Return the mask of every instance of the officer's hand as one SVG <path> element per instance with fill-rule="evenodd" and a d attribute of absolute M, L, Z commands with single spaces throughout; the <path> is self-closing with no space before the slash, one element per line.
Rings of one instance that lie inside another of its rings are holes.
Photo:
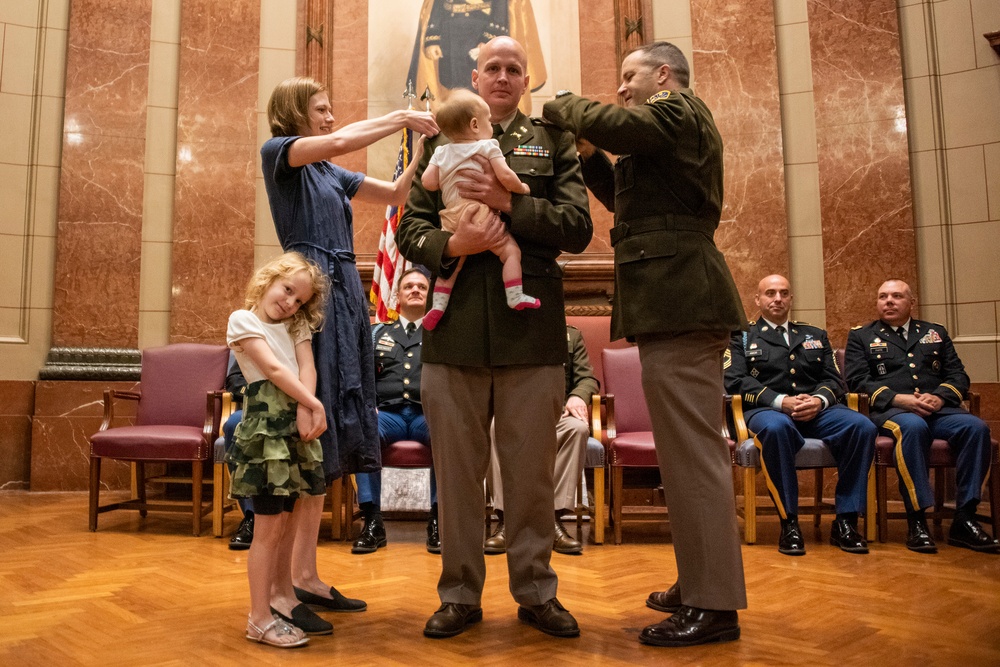
<path fill-rule="evenodd" d="M 563 413 L 564 416 L 571 415 L 585 422 L 588 421 L 589 416 L 586 403 L 579 397 L 574 395 L 568 398 Z"/>
<path fill-rule="evenodd" d="M 807 394 L 802 394 L 795 397 L 796 402 L 791 417 L 797 421 L 810 421 L 819 413 L 822 407 L 822 401 L 818 397 Z"/>
<path fill-rule="evenodd" d="M 432 45 L 424 48 L 424 55 L 428 58 L 434 60 L 440 60 L 443 56 L 440 46 L 436 45 Z"/>
<path fill-rule="evenodd" d="M 596 147 L 589 141 L 578 136 L 576 138 L 576 145 L 578 154 L 585 160 L 590 158 L 596 150 Z"/>
<path fill-rule="evenodd" d="M 461 197 L 478 201 L 497 211 L 509 213 L 512 207 L 511 194 L 499 181 L 487 159 L 482 156 L 476 155 L 471 158 L 483 168 L 482 172 L 472 169 L 462 169 L 457 172 L 465 180 L 458 182 L 458 191 Z"/>
<path fill-rule="evenodd" d="M 918 391 L 915 395 L 918 401 L 927 407 L 930 411 L 932 413 L 938 412 L 944 405 L 944 400 L 934 394 L 920 393 Z"/>
<path fill-rule="evenodd" d="M 789 396 L 786 395 L 782 400 L 781 407 L 781 411 L 786 414 L 791 416 L 793 414 L 797 401 L 795 397 Z"/>
<path fill-rule="evenodd" d="M 893 399 L 892 404 L 893 406 L 916 414 L 923 417 L 928 416 L 932 412 L 929 407 L 914 395 L 908 394 L 897 394 Z"/>
<path fill-rule="evenodd" d="M 455 233 L 448 240 L 445 251 L 445 256 L 456 257 L 462 257 L 486 251 L 498 245 L 504 238 L 507 232 L 505 227 L 497 214 L 490 214 L 482 224 L 471 223 L 477 211 L 474 207 L 467 207 L 458 221 Z"/>

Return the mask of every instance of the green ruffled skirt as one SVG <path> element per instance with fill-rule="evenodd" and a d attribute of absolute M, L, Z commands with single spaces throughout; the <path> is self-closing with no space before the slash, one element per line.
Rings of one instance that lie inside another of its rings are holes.
<path fill-rule="evenodd" d="M 226 455 L 227 462 L 236 465 L 229 492 L 232 497 L 250 497 L 260 495 L 295 497 L 301 495 L 321 495 L 325 493 L 325 475 L 322 464 L 323 456 L 319 440 L 303 441 L 299 438 L 296 420 L 297 402 L 267 379 L 248 384 L 245 395 L 243 419 L 235 430 L 234 444 Z"/>

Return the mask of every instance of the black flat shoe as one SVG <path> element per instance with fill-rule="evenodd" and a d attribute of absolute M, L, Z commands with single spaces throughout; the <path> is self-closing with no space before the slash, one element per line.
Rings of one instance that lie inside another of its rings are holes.
<path fill-rule="evenodd" d="M 231 539 L 228 548 L 231 550 L 245 550 L 250 549 L 252 543 L 254 530 L 254 514 L 250 512 L 241 522 L 236 532 Z"/>
<path fill-rule="evenodd" d="M 299 604 L 292 609 L 290 617 L 283 614 L 272 607 L 271 612 L 280 618 L 300 629 L 308 635 L 329 635 L 333 633 L 333 625 L 320 617 L 313 612 L 304 604 Z"/>
<path fill-rule="evenodd" d="M 333 587 L 330 588 L 330 593 L 332 597 L 328 598 L 314 594 L 305 590 L 293 587 L 296 596 L 299 601 L 308 605 L 313 606 L 320 607 L 326 610 L 337 612 L 359 612 L 367 610 L 367 603 L 363 600 L 347 598 Z"/>
<path fill-rule="evenodd" d="M 438 525 L 438 520 L 437 516 L 432 516 L 429 520 L 427 526 L 427 534 L 426 547 L 428 552 L 434 554 L 441 554 L 441 546 Z"/>
<path fill-rule="evenodd" d="M 906 545 L 909 550 L 920 553 L 937 553 L 937 548 L 929 533 L 929 531 L 924 520 L 915 519 L 913 520 L 908 520 L 908 533 L 906 541 Z"/>
<path fill-rule="evenodd" d="M 740 636 L 737 611 L 726 611 L 704 610 L 683 605 L 679 611 L 664 621 L 644 628 L 639 637 L 641 642 L 649 645 L 669 647 L 683 647 L 711 643 L 718 643 L 738 640 Z"/>

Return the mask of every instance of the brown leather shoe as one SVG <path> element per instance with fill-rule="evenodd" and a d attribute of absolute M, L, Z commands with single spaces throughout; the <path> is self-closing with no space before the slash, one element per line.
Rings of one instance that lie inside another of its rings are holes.
<path fill-rule="evenodd" d="M 506 546 L 504 523 L 499 522 L 496 530 L 491 537 L 484 541 L 484 553 L 492 555 L 498 554 L 502 554 L 506 552 Z"/>
<path fill-rule="evenodd" d="M 675 582 L 668 590 L 659 592 L 654 592 L 649 595 L 646 602 L 647 607 L 651 608 L 658 611 L 669 613 L 674 613 L 678 611 L 682 605 L 679 583 Z"/>
<path fill-rule="evenodd" d="M 736 611 L 703 610 L 683 605 L 679 611 L 661 623 L 648 626 L 640 633 L 639 638 L 642 643 L 658 646 L 681 647 L 703 644 L 733 641 L 740 638 L 740 628 Z"/>
<path fill-rule="evenodd" d="M 529 606 L 518 606 L 518 619 L 550 635 L 560 637 L 574 637 L 580 634 L 579 626 L 574 618 L 559 602 L 555 597 L 541 605 Z"/>
<path fill-rule="evenodd" d="M 573 538 L 569 535 L 560 521 L 556 519 L 555 524 L 555 535 L 553 549 L 556 553 L 571 555 L 578 555 L 582 554 L 583 547 L 581 543 Z"/>
<path fill-rule="evenodd" d="M 463 632 L 467 626 L 482 621 L 482 608 L 477 606 L 454 603 L 443 603 L 439 609 L 433 614 L 427 622 L 424 629 L 424 635 L 431 638 L 445 638 L 455 636 Z"/>

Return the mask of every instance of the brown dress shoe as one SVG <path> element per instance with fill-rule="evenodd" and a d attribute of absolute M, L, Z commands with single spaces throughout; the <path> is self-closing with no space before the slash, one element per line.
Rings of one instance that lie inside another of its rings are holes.
<path fill-rule="evenodd" d="M 541 605 L 527 606 L 518 606 L 518 619 L 550 635 L 560 637 L 574 637 L 580 634 L 579 626 L 574 618 L 559 602 L 555 597 Z"/>
<path fill-rule="evenodd" d="M 482 608 L 477 606 L 454 603 L 443 603 L 439 609 L 433 614 L 427 622 L 424 629 L 424 635 L 433 638 L 445 638 L 455 636 L 463 632 L 467 626 L 482 621 Z"/>
<path fill-rule="evenodd" d="M 661 623 L 648 626 L 641 632 L 639 638 L 642 643 L 658 646 L 681 647 L 703 644 L 733 641 L 740 638 L 740 628 L 736 611 L 703 610 L 683 605 L 679 611 Z"/>
<path fill-rule="evenodd" d="M 658 611 L 669 613 L 674 613 L 678 611 L 682 605 L 679 583 L 675 582 L 668 590 L 659 592 L 654 592 L 649 595 L 646 602 L 647 607 L 651 608 Z"/>
<path fill-rule="evenodd" d="M 502 521 L 499 522 L 496 530 L 491 537 L 486 540 L 484 544 L 484 553 L 492 555 L 498 554 L 502 554 L 506 552 L 506 545 L 504 525 Z"/>
<path fill-rule="evenodd" d="M 555 524 L 555 535 L 553 549 L 556 553 L 571 555 L 578 555 L 582 554 L 583 547 L 581 543 L 573 538 L 569 535 L 560 521 L 556 519 Z"/>

